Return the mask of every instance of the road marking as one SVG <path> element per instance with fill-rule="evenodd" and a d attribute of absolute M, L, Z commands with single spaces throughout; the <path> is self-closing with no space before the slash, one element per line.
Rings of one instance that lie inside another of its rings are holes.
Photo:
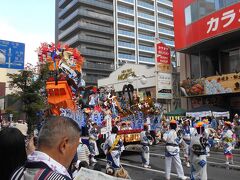
<path fill-rule="evenodd" d="M 158 173 L 165 174 L 165 171 L 158 170 L 149 168 L 145 168 L 138 166 L 137 166 L 130 164 L 125 163 L 121 163 L 121 165 L 122 165 L 135 168 L 147 171 L 155 172 Z M 178 175 L 174 173 L 169 173 L 172 175 L 170 176 L 178 177 Z M 108 160 L 104 159 L 98 159 L 98 160 L 106 162 Z"/>
<path fill-rule="evenodd" d="M 223 163 L 222 163 L 210 161 L 208 161 L 206 162 L 210 164 L 217 165 L 226 166 L 225 160 Z M 150 155 L 155 156 L 164 157 L 165 159 L 165 155 L 162 154 L 150 153 Z M 240 168 L 240 166 L 238 165 L 231 165 L 230 163 L 229 167 L 231 167 Z M 180 157 L 181 161 L 182 160 L 186 159 L 184 157 Z M 216 159 L 218 158 L 214 158 L 212 159 Z M 207 158 L 209 158 L 208 156 Z"/>

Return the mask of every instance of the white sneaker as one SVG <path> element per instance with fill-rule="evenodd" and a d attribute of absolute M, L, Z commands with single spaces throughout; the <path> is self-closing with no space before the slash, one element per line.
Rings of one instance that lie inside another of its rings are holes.
<path fill-rule="evenodd" d="M 185 180 L 189 179 L 189 178 L 185 176 L 180 178 L 181 180 Z"/>
<path fill-rule="evenodd" d="M 143 165 L 144 168 L 151 168 L 151 166 L 147 165 Z"/>
<path fill-rule="evenodd" d="M 98 161 L 96 159 L 92 157 L 91 160 L 92 163 L 96 163 Z"/>

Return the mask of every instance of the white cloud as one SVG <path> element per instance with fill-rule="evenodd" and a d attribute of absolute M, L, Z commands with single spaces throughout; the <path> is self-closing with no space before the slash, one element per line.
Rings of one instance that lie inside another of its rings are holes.
<path fill-rule="evenodd" d="M 22 32 L 9 23 L 1 19 L 0 20 L 0 39 L 3 40 L 19 42 L 25 43 L 25 64 L 27 63 L 36 64 L 38 60 L 37 53 L 34 51 L 41 45 L 39 44 L 43 42 L 47 42 L 49 43 L 54 42 L 54 34 L 48 33 L 40 33 L 42 34 L 34 33 L 35 32 L 28 33 Z"/>

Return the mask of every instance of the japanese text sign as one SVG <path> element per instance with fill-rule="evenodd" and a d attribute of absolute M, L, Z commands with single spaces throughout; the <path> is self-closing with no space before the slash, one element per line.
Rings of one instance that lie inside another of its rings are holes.
<path fill-rule="evenodd" d="M 174 23 L 175 31 L 174 29 L 175 35 L 175 47 L 177 51 L 188 48 L 199 43 L 213 38 L 223 34 L 229 32 L 235 31 L 240 29 L 240 3 L 237 3 L 214 12 L 186 25 L 186 21 L 184 13 L 185 8 L 187 8 L 190 4 L 196 2 L 194 1 L 189 2 L 174 0 Z"/>
<path fill-rule="evenodd" d="M 164 43 L 160 42 L 156 44 L 156 59 L 157 71 L 162 72 L 170 73 L 170 48 L 165 45 Z"/>

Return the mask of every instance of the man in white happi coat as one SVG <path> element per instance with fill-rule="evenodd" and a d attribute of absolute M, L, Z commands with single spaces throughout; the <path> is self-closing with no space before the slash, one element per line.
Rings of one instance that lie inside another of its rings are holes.
<path fill-rule="evenodd" d="M 119 170 L 117 169 L 121 168 L 120 158 L 121 154 L 124 149 L 123 141 L 119 138 L 121 137 L 117 135 L 118 129 L 115 125 L 112 129 L 112 132 L 106 140 L 103 147 L 104 153 L 105 153 L 107 158 L 107 162 L 106 169 L 111 168 L 115 170 L 113 171 Z"/>
<path fill-rule="evenodd" d="M 185 162 L 187 167 L 190 167 L 189 158 L 189 147 L 191 139 L 191 135 L 194 130 L 195 129 L 190 127 L 190 123 L 189 119 L 185 119 L 183 122 L 182 130 L 183 134 L 182 132 L 183 136 L 183 147 Z"/>
<path fill-rule="evenodd" d="M 148 124 L 144 124 L 144 128 L 142 132 L 140 134 L 140 139 L 142 147 L 141 148 L 141 154 L 143 166 L 145 168 L 152 168 L 148 165 L 150 164 L 150 160 L 149 145 L 153 144 L 152 143 L 152 139 L 148 138 L 151 137 L 149 130 L 149 128 Z"/>
<path fill-rule="evenodd" d="M 170 178 L 171 169 L 172 161 L 175 166 L 178 176 L 180 179 L 185 180 L 186 178 L 184 175 L 184 173 L 182 165 L 179 154 L 180 150 L 179 145 L 182 141 L 182 137 L 178 137 L 176 130 L 177 128 L 177 124 L 175 120 L 171 120 L 170 123 L 170 130 L 169 130 L 163 134 L 163 139 L 166 143 L 165 159 L 165 163 L 166 179 L 169 180 Z"/>
<path fill-rule="evenodd" d="M 191 180 L 207 180 L 207 152 L 206 148 L 208 144 L 207 141 L 206 134 L 205 136 L 206 131 L 205 130 L 204 123 L 202 122 L 198 122 L 195 127 L 196 129 L 193 133 L 191 137 L 190 150 L 190 154 L 191 172 Z"/>
<path fill-rule="evenodd" d="M 94 157 L 98 155 L 99 155 L 99 153 L 96 141 L 98 140 L 98 137 L 99 133 L 98 135 L 97 125 L 96 123 L 92 123 L 92 127 L 89 130 L 89 142 L 90 158 L 90 162 L 92 163 L 96 163 L 97 161 Z"/>

